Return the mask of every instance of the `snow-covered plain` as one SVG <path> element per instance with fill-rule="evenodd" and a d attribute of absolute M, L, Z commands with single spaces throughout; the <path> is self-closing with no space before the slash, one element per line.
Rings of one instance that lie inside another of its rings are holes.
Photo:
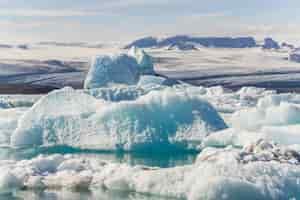
<path fill-rule="evenodd" d="M 214 86 L 221 85 L 234 89 L 238 89 L 244 86 L 254 86 L 272 89 L 278 89 L 281 91 L 297 91 L 299 82 L 300 72 L 299 70 L 300 64 L 289 60 L 289 54 L 291 53 L 289 49 L 265 50 L 259 47 L 234 49 L 226 48 L 205 48 L 203 47 L 198 50 L 185 51 L 175 50 L 168 50 L 163 48 L 153 49 L 144 49 L 153 57 L 155 64 L 155 71 L 160 74 L 173 78 L 183 80 L 196 85 Z M 23 50 L 15 48 L 4 49 L 0 49 L 0 93 L 44 93 L 54 89 L 70 86 L 81 89 L 92 57 L 96 55 L 111 55 L 115 53 L 127 53 L 127 50 L 121 49 L 119 45 L 107 45 L 97 48 L 91 48 L 84 46 L 78 46 L 74 45 L 66 46 L 61 46 L 46 44 L 34 44 L 29 46 L 30 48 Z"/>

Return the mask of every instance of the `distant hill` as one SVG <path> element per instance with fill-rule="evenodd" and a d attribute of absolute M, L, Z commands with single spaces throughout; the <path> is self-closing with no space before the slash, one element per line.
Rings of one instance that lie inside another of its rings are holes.
<path fill-rule="evenodd" d="M 256 47 L 257 45 L 255 39 L 252 37 L 238 37 L 234 38 L 230 37 L 194 37 L 183 35 L 177 35 L 179 36 L 168 37 L 163 39 L 159 39 L 152 37 L 147 37 L 136 40 L 129 44 L 123 48 L 128 49 L 134 46 L 141 48 L 158 48 L 174 46 L 181 46 L 185 43 L 199 45 L 206 47 L 225 48 L 247 48 Z"/>

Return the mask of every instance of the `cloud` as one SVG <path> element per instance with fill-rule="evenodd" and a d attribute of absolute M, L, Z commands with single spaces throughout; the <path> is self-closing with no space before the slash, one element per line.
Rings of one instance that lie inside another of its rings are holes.
<path fill-rule="evenodd" d="M 14 7 L 6 8 L 4 7 L 0 8 L 0 15 L 5 17 L 9 16 L 18 17 L 79 17 L 99 15 L 106 14 L 110 13 L 111 14 L 116 10 L 131 8 L 142 6 L 157 6 L 166 5 L 171 2 L 168 0 L 150 0 L 152 1 L 146 0 L 103 0 L 101 1 L 96 1 L 92 3 L 88 4 L 84 4 L 80 3 L 78 4 L 74 3 L 75 8 L 71 9 L 64 7 L 54 9 L 46 8 L 48 9 L 34 8 L 22 8 Z"/>
<path fill-rule="evenodd" d="M 68 17 L 83 16 L 87 16 L 98 15 L 102 13 L 98 11 L 82 10 L 61 10 L 35 9 L 8 9 L 0 8 L 0 16 L 5 16 L 5 17 L 9 16 L 20 17 Z"/>

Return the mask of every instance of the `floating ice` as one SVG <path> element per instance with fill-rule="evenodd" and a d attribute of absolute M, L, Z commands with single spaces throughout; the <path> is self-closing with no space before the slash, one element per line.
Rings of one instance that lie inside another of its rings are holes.
<path fill-rule="evenodd" d="M 175 148 L 180 149 L 195 149 L 200 143 L 202 138 L 215 131 L 223 129 L 227 127 L 216 111 L 210 104 L 196 96 L 192 96 L 184 92 L 180 92 L 172 88 L 167 88 L 160 91 L 153 91 L 132 101 L 108 102 L 69 88 L 66 88 L 61 90 L 55 91 L 40 99 L 30 110 L 26 112 L 18 122 L 18 126 L 11 138 L 11 145 L 16 146 L 57 145 L 67 145 L 75 147 L 111 150 L 146 151 L 168 151 Z"/>
<path fill-rule="evenodd" d="M 165 169 L 147 167 L 143 166 L 130 166 L 126 164 L 121 164 L 102 161 L 96 158 L 88 158 L 76 155 L 68 155 L 62 156 L 58 155 L 42 156 L 29 160 L 17 161 L 0 161 L 1 167 L 8 170 L 1 170 L 0 179 L 0 191 L 7 191 L 15 189 L 70 189 L 75 190 L 86 189 L 97 190 L 101 188 L 112 191 L 134 192 L 154 195 L 192 200 L 199 200 L 206 199 L 210 200 L 229 199 L 259 199 L 263 200 L 276 199 L 296 199 L 300 198 L 300 187 L 299 189 L 300 170 L 299 165 L 293 161 L 299 159 L 299 153 L 292 150 L 282 149 L 264 141 L 260 141 L 242 150 L 233 149 L 231 148 L 222 149 L 206 148 L 198 157 L 195 164 Z"/>

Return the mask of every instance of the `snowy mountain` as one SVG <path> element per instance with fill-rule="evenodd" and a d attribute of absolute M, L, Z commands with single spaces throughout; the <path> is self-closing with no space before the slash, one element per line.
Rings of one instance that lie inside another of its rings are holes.
<path fill-rule="evenodd" d="M 173 46 L 181 46 L 184 44 L 188 43 L 192 43 L 201 45 L 205 47 L 226 48 L 248 48 L 255 47 L 256 45 L 254 38 L 250 37 L 239 37 L 235 38 L 229 37 L 195 37 L 183 35 L 177 35 L 179 36 L 168 37 L 163 39 L 159 39 L 152 37 L 148 37 L 136 40 L 129 44 L 123 48 L 128 49 L 134 46 L 141 48 L 159 48 Z"/>

